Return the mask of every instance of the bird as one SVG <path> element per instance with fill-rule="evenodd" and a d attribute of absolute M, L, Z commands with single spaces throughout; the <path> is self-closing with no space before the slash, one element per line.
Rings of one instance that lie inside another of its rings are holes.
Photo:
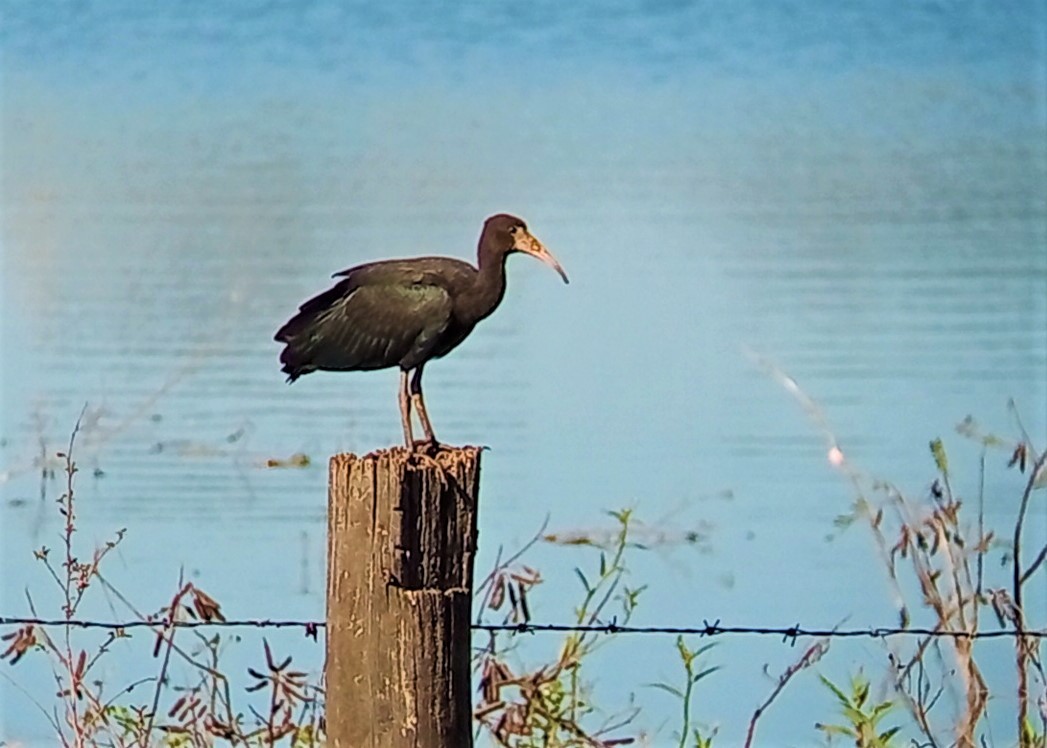
<path fill-rule="evenodd" d="M 476 266 L 457 258 L 432 256 L 371 262 L 334 273 L 332 277 L 341 279 L 333 287 L 302 303 L 297 313 L 278 330 L 273 339 L 285 345 L 279 356 L 288 384 L 313 371 L 358 371 L 400 367 L 399 404 L 403 434 L 408 452 L 436 452 L 440 447 L 427 412 L 422 391 L 422 374 L 427 363 L 450 352 L 468 336 L 476 324 L 493 313 L 502 300 L 506 289 L 506 258 L 516 252 L 533 256 L 553 268 L 567 284 L 569 279 L 561 264 L 518 217 L 502 213 L 486 218 L 478 243 Z M 423 428 L 425 439 L 420 443 L 414 442 L 411 417 L 412 405 Z"/>

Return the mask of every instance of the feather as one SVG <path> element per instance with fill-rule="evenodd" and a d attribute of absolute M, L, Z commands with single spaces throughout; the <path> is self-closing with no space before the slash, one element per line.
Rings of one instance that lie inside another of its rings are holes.
<path fill-rule="evenodd" d="M 398 365 L 411 368 L 427 358 L 452 319 L 453 302 L 447 289 L 418 274 L 393 276 L 383 273 L 377 278 L 350 272 L 349 276 L 327 291 L 305 302 L 297 314 L 277 332 L 276 339 L 287 344 L 280 357 L 290 381 L 315 369 L 337 370 L 357 370 L 378 369 Z M 374 283 L 383 280 L 396 282 Z"/>

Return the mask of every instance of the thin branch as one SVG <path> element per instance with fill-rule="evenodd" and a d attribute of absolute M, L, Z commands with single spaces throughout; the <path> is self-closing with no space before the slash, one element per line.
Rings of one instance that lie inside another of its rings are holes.
<path fill-rule="evenodd" d="M 174 646 L 174 635 L 173 626 L 182 597 L 189 591 L 190 585 L 184 585 L 181 573 L 179 580 L 180 588 L 172 600 L 169 610 L 169 614 L 164 623 L 163 632 L 158 632 L 158 636 L 167 644 L 160 672 L 157 677 L 152 704 L 145 731 L 142 736 L 142 748 L 148 748 L 148 741 L 152 731 L 160 698 L 170 661 L 171 653 Z"/>
<path fill-rule="evenodd" d="M 1029 476 L 1022 496 L 1013 539 L 1013 587 L 1012 594 L 1015 604 L 1020 612 L 1022 608 L 1022 584 L 1023 578 L 1020 560 L 1022 531 L 1030 497 L 1036 482 L 1037 477 L 1047 463 L 1047 451 L 1044 451 L 1038 458 L 1030 471 Z"/>
<path fill-rule="evenodd" d="M 1021 576 L 1019 584 L 1023 585 L 1027 581 L 1044 561 L 1047 556 L 1047 545 L 1045 545 L 1034 560 L 1029 567 Z"/>
<path fill-rule="evenodd" d="M 768 698 L 754 711 L 749 724 L 744 748 L 751 748 L 756 728 L 756 724 L 759 719 L 771 705 L 794 675 L 817 662 L 828 651 L 829 642 L 825 639 L 816 642 L 804 652 L 801 658 L 787 668 L 778 678 L 774 688 Z"/>

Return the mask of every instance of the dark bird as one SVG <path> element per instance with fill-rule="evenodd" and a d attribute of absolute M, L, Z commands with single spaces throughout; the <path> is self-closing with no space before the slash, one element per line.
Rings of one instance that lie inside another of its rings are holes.
<path fill-rule="evenodd" d="M 413 404 L 425 433 L 424 448 L 435 449 L 438 445 L 423 399 L 421 380 L 425 364 L 432 359 L 444 356 L 464 340 L 478 322 L 490 315 L 502 300 L 506 289 L 505 260 L 510 253 L 520 252 L 534 256 L 555 269 L 567 284 L 568 278 L 557 260 L 517 217 L 501 213 L 486 219 L 478 244 L 476 267 L 455 258 L 431 257 L 373 262 L 336 273 L 331 277 L 345 277 L 333 287 L 302 304 L 298 313 L 279 329 L 274 339 L 286 344 L 279 357 L 289 382 L 315 370 L 345 371 L 381 369 L 398 365 L 401 370 L 399 400 L 405 442 L 409 451 L 415 450 L 410 413 Z"/>

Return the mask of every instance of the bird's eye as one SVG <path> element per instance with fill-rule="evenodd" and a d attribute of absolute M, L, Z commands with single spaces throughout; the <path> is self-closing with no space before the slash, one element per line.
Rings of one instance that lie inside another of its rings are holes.
<path fill-rule="evenodd" d="M 511 234 L 515 234 L 519 227 L 514 225 L 509 228 L 509 233 Z"/>

